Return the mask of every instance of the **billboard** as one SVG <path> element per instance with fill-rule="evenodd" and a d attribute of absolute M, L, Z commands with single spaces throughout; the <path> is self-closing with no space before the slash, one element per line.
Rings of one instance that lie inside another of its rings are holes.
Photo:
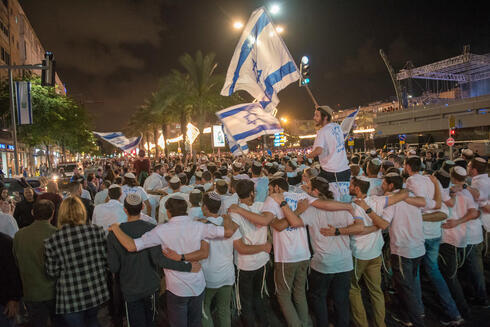
<path fill-rule="evenodd" d="M 213 125 L 212 129 L 213 133 L 213 147 L 219 148 L 224 147 L 225 147 L 225 136 L 221 125 Z"/>

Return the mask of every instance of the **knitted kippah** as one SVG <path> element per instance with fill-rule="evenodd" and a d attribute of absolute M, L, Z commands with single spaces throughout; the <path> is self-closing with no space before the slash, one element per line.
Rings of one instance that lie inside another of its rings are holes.
<path fill-rule="evenodd" d="M 142 199 L 140 195 L 136 193 L 131 193 L 127 195 L 125 199 L 126 202 L 131 205 L 138 205 L 142 203 Z"/>

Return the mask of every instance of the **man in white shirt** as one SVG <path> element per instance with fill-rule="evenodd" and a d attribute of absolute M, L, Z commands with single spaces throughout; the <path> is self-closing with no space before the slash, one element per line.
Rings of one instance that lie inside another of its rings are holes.
<path fill-rule="evenodd" d="M 171 249 L 181 256 L 181 261 L 192 260 L 187 257 L 200 249 L 202 240 L 229 237 L 234 233 L 233 227 L 224 220 L 224 227 L 194 221 L 187 216 L 187 201 L 179 195 L 174 195 L 164 204 L 170 219 L 168 223 L 159 225 L 138 239 L 133 239 L 124 233 L 118 225 L 114 224 L 110 227 L 121 244 L 130 252 L 140 251 L 153 246 L 160 245 L 165 249 Z M 198 272 L 180 272 L 164 269 L 167 292 L 167 312 L 169 320 L 171 326 L 200 326 L 205 285 L 205 279 L 202 270 Z"/>
<path fill-rule="evenodd" d="M 402 322 L 406 325 L 410 322 L 415 326 L 424 326 L 424 322 L 422 316 L 424 313 L 423 306 L 418 304 L 422 303 L 421 294 L 416 290 L 420 289 L 420 279 L 417 277 L 422 259 L 425 253 L 425 245 L 423 231 L 423 224 L 421 207 L 440 207 L 441 203 L 441 191 L 437 179 L 431 175 L 435 188 L 435 205 L 433 200 L 427 199 L 420 197 L 412 197 L 388 207 L 384 210 L 382 218 L 390 223 L 389 227 L 391 258 L 391 265 L 393 272 L 393 279 L 397 293 L 397 297 L 399 304 L 393 307 L 399 308 L 393 316 L 394 320 Z M 403 179 L 398 173 L 389 173 L 383 178 L 382 188 L 385 195 L 399 192 L 403 186 Z"/>
<path fill-rule="evenodd" d="M 368 192 L 368 196 L 375 195 L 382 196 L 384 193 L 382 187 L 383 180 L 382 178 L 378 178 L 378 174 L 381 168 L 381 166 L 382 162 L 377 158 L 376 158 L 369 160 L 369 161 L 366 167 L 366 174 L 370 182 L 370 188 Z"/>
<path fill-rule="evenodd" d="M 108 191 L 109 201 L 95 206 L 93 214 L 92 223 L 99 226 L 103 227 L 104 231 L 108 232 L 109 226 L 115 223 L 122 223 L 127 221 L 127 216 L 124 210 L 123 206 L 119 201 L 122 192 L 120 185 L 114 184 L 109 187 Z"/>
<path fill-rule="evenodd" d="M 468 223 L 473 220 L 479 217 L 478 207 L 469 191 L 463 188 L 467 174 L 466 170 L 460 166 L 456 166 L 451 169 L 450 175 L 452 183 L 456 186 L 457 192 L 452 191 L 451 194 L 453 198 L 454 205 L 451 211 L 451 216 L 442 226 L 443 230 L 442 243 L 440 247 L 441 263 L 441 271 L 444 276 L 448 286 L 460 312 L 464 318 L 468 319 L 470 312 L 463 291 L 458 279 L 457 272 L 461 265 L 461 261 L 464 256 L 464 250 L 468 243 L 468 235 L 471 235 L 468 230 Z M 481 271 L 482 277 L 477 274 L 472 274 L 472 278 L 483 279 L 484 284 L 483 269 Z"/>
<path fill-rule="evenodd" d="M 317 326 L 328 326 L 327 296 L 330 292 L 335 303 L 335 310 L 337 318 L 335 326 L 348 327 L 350 323 L 349 296 L 352 268 L 353 270 L 352 255 L 349 242 L 349 235 L 356 234 L 363 231 L 364 223 L 359 217 L 353 218 L 349 212 L 344 210 L 332 212 L 318 209 L 308 204 L 308 200 L 304 199 L 299 202 L 295 211 L 288 205 L 281 206 L 285 219 L 278 219 L 273 225 L 275 230 L 282 231 L 288 227 L 299 228 L 309 225 L 310 237 L 314 253 L 311 263 L 311 272 L 309 276 L 309 303 L 313 310 Z M 323 177 L 315 177 L 309 183 L 309 193 L 316 198 L 327 199 L 332 199 L 333 195 L 329 190 L 329 184 Z M 284 200 L 284 193 L 275 193 L 270 196 L 279 204 Z"/>
<path fill-rule="evenodd" d="M 264 249 L 258 252 L 249 253 L 237 251 L 237 258 L 236 262 L 238 271 L 237 282 L 238 298 L 241 305 L 241 312 L 242 320 L 245 326 L 249 326 L 266 325 L 269 320 L 266 306 L 270 307 L 266 298 L 268 294 L 267 287 L 265 283 L 266 272 L 266 266 L 269 261 L 269 253 L 272 247 L 267 241 L 267 226 L 262 226 L 253 224 L 240 214 L 230 210 L 232 219 L 239 227 L 241 233 L 245 244 Z M 240 202 L 238 206 L 248 211 L 256 213 L 260 213 L 263 203 L 259 202 L 254 202 L 254 183 L 250 180 L 244 179 L 238 181 L 236 185 L 236 189 Z"/>
<path fill-rule="evenodd" d="M 339 125 L 332 122 L 332 118 L 333 112 L 331 108 L 327 106 L 320 106 L 315 110 L 314 119 L 316 125 L 319 129 L 313 146 L 313 150 L 306 157 L 313 159 L 317 156 L 319 157 L 321 168 L 320 176 L 324 178 L 330 183 L 332 191 L 334 195 L 334 199 L 344 201 L 348 198 L 349 190 L 348 192 L 350 178 L 351 174 L 344 144 L 344 135 Z"/>
<path fill-rule="evenodd" d="M 9 202 L 8 201 L 0 200 L 0 232 L 5 234 L 11 237 L 12 238 L 14 238 L 15 233 L 19 230 L 17 222 L 11 213 L 11 207 Z"/>
<path fill-rule="evenodd" d="M 158 220 L 160 223 L 164 223 L 168 221 L 167 211 L 165 207 L 165 204 L 168 199 L 173 195 L 177 195 L 183 197 L 187 202 L 189 198 L 189 194 L 181 191 L 181 181 L 178 176 L 174 176 L 170 179 L 169 183 L 169 187 L 172 191 L 172 193 L 163 197 L 160 201 L 159 204 L 159 211 Z"/>
<path fill-rule="evenodd" d="M 235 248 L 238 253 L 247 254 L 257 253 L 270 250 L 270 244 L 258 245 L 246 245 L 237 224 L 233 223 L 236 229 L 232 237 L 228 239 L 223 239 L 207 240 L 209 243 L 209 257 L 201 261 L 206 282 L 206 286 L 204 304 L 203 326 L 213 326 L 213 317 L 212 312 L 217 311 L 217 326 L 231 326 L 231 313 L 230 308 L 232 292 L 232 287 L 235 282 L 235 269 L 233 259 L 233 252 Z M 202 209 L 208 223 L 211 223 L 219 226 L 223 225 L 224 219 L 231 219 L 225 214 L 223 218 L 218 214 L 221 204 L 221 198 L 216 192 L 209 192 L 204 195 Z M 210 309 L 214 298 L 216 300 L 214 310 Z"/>
<path fill-rule="evenodd" d="M 144 183 L 143 188 L 148 195 L 148 199 L 150 203 L 152 208 L 151 217 L 157 218 L 157 215 L 160 198 L 163 193 L 163 190 L 168 184 L 163 176 L 164 172 L 163 165 L 157 164 L 154 168 L 152 173 L 146 178 Z"/>
<path fill-rule="evenodd" d="M 441 240 L 441 224 L 444 217 L 440 219 L 432 221 L 423 221 L 423 227 L 426 252 L 423 259 L 424 269 L 436 290 L 443 308 L 448 317 L 454 321 L 459 320 L 461 315 L 452 296 L 447 284 L 440 271 L 438 263 L 439 252 L 439 248 Z M 427 199 L 433 199 L 435 190 L 433 182 L 425 175 L 420 175 L 421 165 L 420 157 L 415 156 L 406 159 L 404 166 L 405 173 L 409 175 L 406 181 L 406 188 L 417 196 L 423 197 Z M 422 212 L 423 215 L 436 212 L 438 210 L 428 210 L 424 208 Z M 419 306 L 424 306 L 421 302 Z"/>
<path fill-rule="evenodd" d="M 98 205 L 106 202 L 108 195 L 108 188 L 111 186 L 111 182 L 107 180 L 108 181 L 103 181 L 100 186 L 100 191 L 97 193 L 96 194 L 94 198 L 94 205 L 96 206 Z"/>
<path fill-rule="evenodd" d="M 373 308 L 374 320 L 377 326 L 385 327 L 385 307 L 384 296 L 381 286 L 381 275 L 382 255 L 381 251 L 384 243 L 381 230 L 388 228 L 388 223 L 381 218 L 384 209 L 389 206 L 406 199 L 408 196 L 408 192 L 401 192 L 388 196 L 367 196 L 370 184 L 369 180 L 365 177 L 353 177 L 350 184 L 350 194 L 356 198 L 354 208 L 356 217 L 362 217 L 365 225 L 362 234 L 351 236 L 351 244 L 354 260 L 354 272 L 351 283 L 350 298 L 352 313 L 352 318 L 357 326 L 368 327 L 368 322 L 361 294 L 361 288 L 359 284 L 360 279 L 363 278 L 367 286 Z"/>

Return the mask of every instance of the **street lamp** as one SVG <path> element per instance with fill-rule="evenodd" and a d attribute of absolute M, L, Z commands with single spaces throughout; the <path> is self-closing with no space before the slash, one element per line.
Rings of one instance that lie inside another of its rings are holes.
<path fill-rule="evenodd" d="M 240 21 L 235 21 L 233 24 L 233 28 L 237 30 L 239 30 L 243 28 L 244 24 Z"/>
<path fill-rule="evenodd" d="M 279 13 L 280 11 L 280 6 L 277 4 L 272 4 L 270 8 L 270 13 L 273 15 L 275 15 Z"/>
<path fill-rule="evenodd" d="M 279 26 L 276 27 L 276 31 L 278 34 L 282 34 L 284 31 L 284 27 L 279 25 Z"/>
<path fill-rule="evenodd" d="M 285 117 L 281 117 L 280 119 L 283 123 L 287 123 L 288 121 L 289 120 Z"/>

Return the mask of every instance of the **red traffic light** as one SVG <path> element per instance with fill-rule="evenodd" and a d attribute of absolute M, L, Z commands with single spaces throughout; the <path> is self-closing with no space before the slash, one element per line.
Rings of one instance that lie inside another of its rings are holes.
<path fill-rule="evenodd" d="M 453 129 L 450 130 L 450 135 L 453 136 L 455 135 L 455 130 Z"/>

